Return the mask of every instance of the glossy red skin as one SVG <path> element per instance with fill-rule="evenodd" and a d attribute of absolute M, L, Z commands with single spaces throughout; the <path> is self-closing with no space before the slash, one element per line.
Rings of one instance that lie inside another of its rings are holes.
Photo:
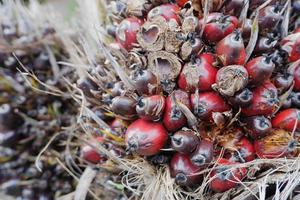
<path fill-rule="evenodd" d="M 289 143 L 293 140 L 290 133 L 286 131 L 278 129 L 277 130 L 273 130 L 273 133 L 261 139 L 257 140 L 254 141 L 254 146 L 256 153 L 256 155 L 260 158 L 264 158 L 269 159 L 287 157 L 292 157 L 297 153 L 297 149 L 293 148 L 289 149 Z"/>
<path fill-rule="evenodd" d="M 181 7 L 183 7 L 184 6 L 187 1 L 188 3 L 188 0 L 176 0 L 177 5 Z"/>
<path fill-rule="evenodd" d="M 226 22 L 222 22 L 221 18 L 223 17 L 221 13 L 210 13 L 207 18 L 203 33 L 203 39 L 209 42 L 210 43 L 216 43 L 218 42 L 228 35 L 233 32 L 236 27 L 237 29 L 238 23 L 238 22 L 237 18 L 233 16 L 229 16 L 225 21 Z M 202 27 L 203 25 L 203 19 L 199 19 L 199 26 Z"/>
<path fill-rule="evenodd" d="M 180 10 L 180 7 L 175 4 L 162 4 L 162 5 L 155 7 L 151 10 L 149 12 L 147 16 L 147 19 L 150 20 L 155 17 L 157 16 L 161 16 L 165 18 L 167 21 L 174 20 L 178 23 L 176 24 L 180 24 L 180 16 L 179 18 L 178 14 Z"/>
<path fill-rule="evenodd" d="M 200 167 L 204 167 L 208 165 L 212 162 L 214 154 L 214 151 L 213 142 L 212 142 L 208 140 L 204 139 L 200 141 L 197 148 L 190 156 L 191 159 L 193 164 Z M 205 162 L 197 163 L 197 157 L 199 156 L 204 156 L 205 158 Z M 196 160 L 194 160 L 195 158 Z"/>
<path fill-rule="evenodd" d="M 235 142 L 234 144 L 238 150 L 240 155 L 245 162 L 249 162 L 255 159 L 255 151 L 254 146 L 247 137 L 243 136 L 240 140 Z M 240 158 L 237 156 L 233 154 L 229 154 L 226 158 L 229 160 L 235 161 L 239 161 Z M 234 153 L 233 151 L 232 153 Z"/>
<path fill-rule="evenodd" d="M 265 57 L 263 56 L 259 56 L 249 61 L 245 66 L 246 70 L 248 71 L 249 77 L 249 84 L 253 86 L 258 86 L 260 85 L 271 77 L 273 70 L 274 72 L 275 67 L 274 63 L 271 61 L 268 63 L 264 62 Z"/>
<path fill-rule="evenodd" d="M 231 65 L 244 65 L 244 64 L 246 60 L 246 52 L 243 41 L 241 38 L 238 40 L 233 39 L 235 38 L 236 33 L 233 32 L 217 43 L 216 48 L 216 53 L 222 62 L 224 66 Z"/>
<path fill-rule="evenodd" d="M 133 48 L 133 44 L 138 42 L 137 41 L 136 36 L 137 32 L 143 23 L 143 21 L 135 17 L 130 17 L 125 19 L 119 24 L 116 34 L 116 39 L 118 43 L 122 45 L 126 50 L 130 50 Z M 124 40 L 119 32 L 119 31 L 124 28 L 125 37 Z"/>
<path fill-rule="evenodd" d="M 210 184 L 210 188 L 215 192 L 224 192 L 228 190 L 237 186 L 239 181 L 243 180 L 246 176 L 247 172 L 246 168 L 242 167 L 242 168 L 233 168 L 236 163 L 223 158 L 222 158 L 217 161 L 218 166 L 224 166 L 224 168 L 214 169 L 210 175 L 210 177 L 214 177 L 215 175 L 217 176 L 211 180 Z M 229 166 L 227 165 L 233 165 L 232 170 L 231 170 L 227 172 Z"/>
<path fill-rule="evenodd" d="M 181 114 L 181 115 L 178 119 L 172 118 L 172 109 L 174 109 L 176 107 L 175 102 L 172 101 L 171 95 L 169 95 L 166 99 L 166 105 L 163 118 L 163 123 L 167 130 L 171 132 L 174 132 L 186 125 L 187 121 L 187 120 L 183 113 L 181 112 L 179 108 L 177 108 Z M 180 102 L 187 106 L 190 110 L 191 108 L 190 100 L 189 98 L 189 94 L 186 92 L 182 90 L 175 90 L 174 92 L 175 96 L 175 99 Z"/>
<path fill-rule="evenodd" d="M 166 130 L 161 123 L 156 123 L 141 119 L 138 119 L 129 125 L 125 135 L 125 140 L 127 147 L 131 146 L 129 145 L 133 140 L 133 142 L 137 142 L 138 146 L 135 152 L 140 155 L 145 156 L 149 156 L 157 154 L 160 150 L 162 148 L 163 148 L 168 138 L 168 134 Z"/>
<path fill-rule="evenodd" d="M 101 155 L 92 147 L 87 144 L 84 144 L 82 148 L 81 152 L 83 159 L 91 163 L 96 164 L 100 163 L 104 159 L 102 155 Z M 102 137 L 98 137 L 94 139 L 96 140 L 92 140 L 91 143 L 92 145 L 98 147 L 96 146 L 100 144 L 98 143 L 102 143 L 104 142 L 104 138 Z"/>
<path fill-rule="evenodd" d="M 190 68 L 195 67 L 199 70 L 197 70 L 199 79 L 198 82 L 198 87 L 199 91 L 208 91 L 212 90 L 211 86 L 216 82 L 216 75 L 218 70 L 210 64 L 203 59 L 200 59 L 200 63 L 199 64 L 195 64 L 193 65 L 187 64 L 184 66 L 182 71 L 179 76 L 178 81 L 178 85 L 180 89 L 190 92 L 195 92 L 196 88 L 193 84 L 190 86 L 187 81 L 186 76 L 190 73 L 194 73 L 194 71 L 191 71 L 187 74 L 185 70 L 187 70 Z"/>
<path fill-rule="evenodd" d="M 200 172 L 201 168 L 197 166 L 193 165 L 190 159 L 188 154 L 184 154 L 176 153 L 172 158 L 170 164 L 170 169 L 171 177 L 175 178 L 178 173 L 183 173 L 187 178 L 187 184 L 184 185 L 189 186 L 191 186 L 195 184 L 201 183 L 202 179 L 202 175 L 195 175 Z"/>
<path fill-rule="evenodd" d="M 210 64 L 210 65 L 214 66 L 217 62 L 217 60 L 214 54 L 210 53 L 202 53 L 197 56 L 197 57 L 202 60 L 204 60 Z"/>
<path fill-rule="evenodd" d="M 245 108 L 242 108 L 242 111 L 241 111 L 244 116 L 253 116 L 260 115 L 269 116 L 273 114 L 276 111 L 278 102 L 278 96 L 276 87 L 270 82 L 265 82 L 260 86 L 252 90 L 253 94 L 253 97 L 251 105 Z"/>
<path fill-rule="evenodd" d="M 300 110 L 295 108 L 291 108 L 283 110 L 282 111 L 275 115 L 275 116 L 272 120 L 272 125 L 273 127 L 282 129 L 293 132 L 295 125 L 296 127 L 296 131 L 299 131 L 300 129 Z M 296 124 L 297 122 L 297 126 Z"/>
<path fill-rule="evenodd" d="M 294 62 L 300 59 L 300 32 L 299 32 L 292 34 L 285 37 L 281 42 L 281 48 L 287 52 L 289 56 L 288 59 L 289 62 Z"/>
<path fill-rule="evenodd" d="M 291 65 L 288 70 L 290 74 L 292 74 L 294 78 L 294 85 L 293 90 L 297 92 L 300 92 L 300 64 L 296 65 Z"/>
<path fill-rule="evenodd" d="M 196 111 L 194 110 L 196 105 L 196 101 L 195 94 L 192 94 L 191 97 L 192 108 L 197 117 L 199 117 L 199 119 L 206 121 L 213 121 L 212 117 L 212 113 L 215 112 L 224 112 L 230 110 L 230 108 L 229 106 L 224 99 L 215 92 L 203 92 L 205 93 L 200 93 L 198 99 L 199 105 L 203 105 L 204 106 L 206 111 L 203 113 L 196 114 Z"/>

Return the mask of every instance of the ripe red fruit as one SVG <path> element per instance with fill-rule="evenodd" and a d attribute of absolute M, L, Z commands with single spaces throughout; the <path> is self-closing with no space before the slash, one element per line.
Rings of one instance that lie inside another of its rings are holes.
<path fill-rule="evenodd" d="M 116 38 L 117 42 L 121 44 L 126 50 L 131 50 L 137 42 L 136 36 L 137 32 L 143 23 L 143 21 L 135 17 L 131 17 L 123 20 L 118 26 L 116 32 Z"/>
<path fill-rule="evenodd" d="M 291 65 L 288 70 L 288 71 L 292 76 L 293 74 L 294 82 L 294 86 L 293 90 L 299 92 L 300 92 L 300 64 L 296 65 Z"/>
<path fill-rule="evenodd" d="M 184 130 L 177 131 L 171 138 L 171 145 L 173 149 L 180 153 L 185 154 L 191 153 L 195 150 L 198 145 L 200 141 L 200 139 L 196 134 L 195 132 L 189 129 L 182 129 Z"/>
<path fill-rule="evenodd" d="M 260 33 L 269 33 L 275 30 L 282 18 L 281 11 L 278 5 L 271 5 L 264 8 L 259 11 L 258 22 Z"/>
<path fill-rule="evenodd" d="M 181 7 L 183 7 L 184 6 L 187 1 L 188 3 L 188 0 L 176 0 L 177 5 Z"/>
<path fill-rule="evenodd" d="M 173 100 L 179 101 L 190 109 L 191 107 L 190 103 L 189 94 L 186 92 L 182 90 L 174 90 L 166 99 L 166 106 L 163 118 L 163 123 L 167 130 L 171 132 L 174 132 L 178 130 L 184 126 L 187 122 L 187 120 L 185 116 L 180 109 Z M 174 99 L 172 99 L 172 95 L 174 95 Z"/>
<path fill-rule="evenodd" d="M 232 106 L 237 108 L 242 107 L 246 107 L 250 105 L 252 101 L 253 97 L 253 95 L 252 91 L 247 88 L 246 88 L 242 90 L 241 91 L 236 93 L 235 96 L 228 98 L 228 100 Z"/>
<path fill-rule="evenodd" d="M 81 152 L 82 158 L 87 161 L 91 163 L 96 164 L 101 163 L 99 162 L 104 161 L 104 156 L 98 153 L 98 151 L 93 147 L 87 144 L 84 144 L 82 147 Z M 96 147 L 100 144 L 104 142 L 104 138 L 102 137 L 96 137 L 95 139 L 90 141 L 91 144 Z"/>
<path fill-rule="evenodd" d="M 196 174 L 200 172 L 201 168 L 197 166 L 193 165 L 189 157 L 189 155 L 185 154 L 176 153 L 172 158 L 170 164 L 170 168 L 171 178 L 175 178 L 175 182 L 179 185 L 184 186 L 191 186 L 202 182 L 202 175 Z"/>
<path fill-rule="evenodd" d="M 202 167 L 209 165 L 212 161 L 213 159 L 214 150 L 213 149 L 213 143 L 210 141 L 203 139 L 205 140 L 201 140 L 196 150 L 192 153 L 191 158 L 192 163 L 197 166 Z"/>
<path fill-rule="evenodd" d="M 209 14 L 206 20 L 206 24 L 204 28 L 203 35 L 203 39 L 210 43 L 216 43 L 223 39 L 226 36 L 233 32 L 236 27 L 237 29 L 238 22 L 237 18 L 233 16 L 228 16 L 221 13 L 212 13 L 210 14 Z M 203 19 L 199 19 L 199 26 L 203 28 L 204 21 L 203 23 Z"/>
<path fill-rule="evenodd" d="M 130 77 L 133 81 L 136 89 L 139 94 L 141 95 L 146 94 L 144 95 L 155 94 L 156 92 L 156 90 L 158 86 L 158 82 L 157 77 L 151 72 L 152 71 L 139 69 L 134 71 L 133 72 Z"/>
<path fill-rule="evenodd" d="M 125 140 L 127 147 L 129 151 L 138 153 L 139 155 L 148 156 L 157 154 L 160 150 L 165 144 L 168 138 L 168 134 L 167 132 L 161 123 L 156 123 L 141 119 L 139 119 L 130 124 L 126 132 L 125 136 Z"/>
<path fill-rule="evenodd" d="M 276 110 L 278 107 L 279 101 L 277 92 L 277 88 L 271 83 L 269 82 L 265 82 L 265 83 L 258 87 L 253 90 L 253 98 L 252 102 L 249 107 L 242 108 L 242 114 L 245 116 L 253 116 L 260 115 L 269 116 L 273 114 Z"/>
<path fill-rule="evenodd" d="M 289 89 L 293 83 L 293 79 L 294 79 L 293 75 L 292 75 L 288 73 L 283 73 L 283 74 L 278 72 L 274 77 L 272 80 L 273 80 L 273 82 L 277 89 L 279 93 L 280 94 L 281 94 Z"/>
<path fill-rule="evenodd" d="M 271 131 L 272 127 L 271 121 L 267 118 L 263 116 L 253 116 L 245 119 L 246 126 L 244 127 L 249 135 L 254 139 L 263 137 L 269 133 Z"/>
<path fill-rule="evenodd" d="M 222 168 L 214 169 L 210 175 L 213 179 L 210 183 L 210 188 L 215 192 L 224 192 L 228 190 L 237 186 L 239 181 L 243 180 L 246 177 L 247 171 L 245 167 L 237 168 L 233 165 L 238 163 L 232 162 L 226 159 L 222 158 L 217 161 L 218 166 Z M 228 166 L 231 165 L 233 166 Z"/>
<path fill-rule="evenodd" d="M 249 76 L 249 84 L 252 86 L 258 86 L 270 78 L 275 67 L 274 63 L 272 61 L 272 57 L 270 56 L 259 56 L 261 57 L 257 57 L 249 61 L 245 66 L 246 70 L 247 69 Z"/>
<path fill-rule="evenodd" d="M 230 65 L 228 66 L 223 67 L 217 72 L 216 83 L 216 88 L 221 95 L 223 96 L 230 97 L 234 96 L 235 93 L 243 89 L 247 85 L 248 81 L 248 73 L 246 69 L 243 66 L 239 65 Z"/>
<path fill-rule="evenodd" d="M 193 61 L 188 63 L 183 67 L 182 71 L 179 76 L 178 83 L 179 88 L 186 91 L 193 92 L 198 88 L 200 92 L 201 91 L 207 91 L 212 90 L 211 86 L 215 83 L 216 79 L 217 69 L 203 59 L 197 59 Z"/>
<path fill-rule="evenodd" d="M 196 116 L 200 118 L 200 120 L 209 121 L 213 121 L 212 117 L 212 113 L 215 112 L 224 112 L 230 110 L 230 108 L 227 104 L 224 99 L 215 92 L 205 92 L 199 94 L 196 98 L 196 94 L 192 94 L 191 99 L 192 106 L 193 112 Z"/>
<path fill-rule="evenodd" d="M 294 127 L 296 127 L 296 131 L 299 131 L 300 129 L 300 111 L 299 109 L 291 108 L 289 109 L 287 109 L 283 110 L 277 114 L 275 116 L 272 120 L 272 126 L 276 128 L 284 129 L 288 131 L 293 131 L 294 129 Z"/>
<path fill-rule="evenodd" d="M 261 139 L 257 140 L 254 141 L 254 145 L 256 152 L 257 156 L 260 158 L 268 158 L 268 159 L 284 157 L 289 157 L 294 156 L 297 151 L 296 144 L 297 146 L 297 141 L 296 141 L 292 138 L 291 133 L 282 129 L 275 129 L 277 130 L 273 130 L 272 134 L 269 135 Z"/>
<path fill-rule="evenodd" d="M 287 52 L 288 54 L 288 61 L 290 62 L 294 62 L 300 59 L 300 32 L 292 34 L 291 34 L 287 36 L 283 39 L 282 38 L 281 45 L 281 49 Z"/>
<path fill-rule="evenodd" d="M 145 97 L 141 98 L 138 102 L 136 106 L 136 111 L 140 118 L 147 120 L 157 121 L 161 119 L 165 106 L 165 99 L 163 96 L 159 95 L 152 95 L 154 96 Z"/>
<path fill-rule="evenodd" d="M 199 59 L 200 59 L 205 61 L 211 65 L 214 66 L 217 64 L 217 60 L 214 54 L 210 53 L 202 53 L 197 56 Z"/>
<path fill-rule="evenodd" d="M 243 41 L 241 34 L 239 30 L 235 30 L 235 31 L 228 35 L 223 39 L 216 45 L 216 53 L 218 57 L 224 66 L 231 65 L 244 65 L 244 64 L 246 60 L 246 53 Z"/>
<path fill-rule="evenodd" d="M 174 19 L 177 24 L 180 24 L 180 19 L 178 15 L 180 9 L 181 8 L 174 4 L 163 4 L 161 5 L 156 7 L 149 11 L 148 16 L 147 14 L 147 19 L 150 20 L 156 17 L 156 16 L 160 16 L 164 17 L 167 21 L 173 20 L 174 22 Z"/>

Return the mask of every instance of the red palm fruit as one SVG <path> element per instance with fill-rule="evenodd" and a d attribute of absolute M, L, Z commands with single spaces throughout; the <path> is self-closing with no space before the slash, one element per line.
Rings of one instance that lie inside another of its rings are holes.
<path fill-rule="evenodd" d="M 205 140 L 201 140 L 196 150 L 192 153 L 190 158 L 191 158 L 192 163 L 197 166 L 202 167 L 209 165 L 212 162 L 214 153 L 213 147 L 213 143 L 210 141 L 203 139 Z"/>
<path fill-rule="evenodd" d="M 115 118 L 110 124 L 111 129 L 116 133 L 120 135 L 124 135 L 129 124 L 128 122 L 118 118 Z"/>
<path fill-rule="evenodd" d="M 133 72 L 130 77 L 133 81 L 136 89 L 139 94 L 141 95 L 146 94 L 144 95 L 155 94 L 158 87 L 158 82 L 157 78 L 151 71 L 147 70 L 138 69 Z"/>
<path fill-rule="evenodd" d="M 167 21 L 171 21 L 170 20 L 174 21 L 178 24 L 180 24 L 180 17 L 178 16 L 179 10 L 180 12 L 180 7 L 174 4 L 162 4 L 162 5 L 155 7 L 151 10 L 148 12 L 147 19 L 150 20 L 156 17 L 156 16 L 160 16 L 164 17 Z"/>
<path fill-rule="evenodd" d="M 237 186 L 239 181 L 241 181 L 246 177 L 247 171 L 245 167 L 240 167 L 238 168 L 233 165 L 237 164 L 236 162 L 232 162 L 226 159 L 222 158 L 217 161 L 217 163 L 220 168 L 214 169 L 210 175 L 212 179 L 210 183 L 210 188 L 215 192 L 224 192 Z"/>
<path fill-rule="evenodd" d="M 186 106 L 190 109 L 191 107 L 190 103 L 189 94 L 186 92 L 182 90 L 174 90 L 166 99 L 166 106 L 163 118 L 163 123 L 167 130 L 171 132 L 174 132 L 178 130 L 184 126 L 187 122 L 187 120 L 185 116 L 180 109 L 176 104 L 175 100 L 180 102 Z M 172 98 L 172 95 L 174 95 L 174 98 Z"/>
<path fill-rule="evenodd" d="M 197 133 L 189 129 L 183 129 L 181 130 L 176 132 L 171 138 L 171 145 L 173 149 L 180 153 L 185 154 L 192 153 L 197 147 L 200 141 L 200 138 L 195 134 Z"/>
<path fill-rule="evenodd" d="M 269 53 L 273 51 L 271 50 L 274 49 L 278 43 L 277 37 L 276 39 L 273 35 L 271 35 L 267 37 L 260 36 L 257 42 L 254 50 L 253 53 L 257 55 L 261 55 L 265 53 Z"/>
<path fill-rule="evenodd" d="M 253 21 L 252 20 L 247 18 L 245 21 L 243 26 L 241 27 L 242 31 L 242 38 L 247 41 L 250 37 L 251 35 L 251 30 Z"/>
<path fill-rule="evenodd" d="M 205 93 L 200 93 L 197 98 L 196 94 L 192 94 L 191 99 L 192 106 L 193 112 L 200 120 L 209 121 L 213 121 L 212 117 L 212 113 L 215 112 L 222 112 L 229 111 L 230 109 L 225 100 L 215 92 L 203 92 Z"/>
<path fill-rule="evenodd" d="M 244 122 L 246 123 L 246 127 L 245 125 L 244 127 L 249 135 L 253 138 L 255 139 L 263 137 L 269 133 L 272 129 L 272 125 L 270 120 L 267 118 L 263 116 L 251 116 L 253 117 L 249 117 L 245 118 Z"/>
<path fill-rule="evenodd" d="M 294 86 L 293 90 L 297 92 L 300 92 L 300 64 L 296 64 L 298 65 L 291 65 L 288 69 L 289 74 L 293 75 L 294 82 Z"/>
<path fill-rule="evenodd" d="M 110 106 L 112 111 L 120 118 L 125 119 L 132 119 L 136 117 L 136 109 L 135 111 L 136 104 L 136 100 L 132 98 L 124 96 L 118 96 L 113 98 Z"/>
<path fill-rule="evenodd" d="M 171 178 L 175 178 L 175 182 L 179 185 L 184 186 L 192 186 L 196 184 L 201 183 L 202 179 L 202 175 L 196 174 L 200 172 L 201 168 L 197 166 L 193 165 L 189 157 L 189 155 L 185 154 L 176 153 L 172 158 L 170 164 L 170 168 Z"/>
<path fill-rule="evenodd" d="M 214 54 L 210 53 L 209 53 L 205 52 L 207 53 L 202 53 L 197 55 L 198 58 L 205 61 L 211 65 L 214 66 L 217 64 L 217 60 Z"/>
<path fill-rule="evenodd" d="M 216 88 L 221 95 L 223 96 L 230 97 L 234 96 L 235 93 L 245 88 L 248 82 L 248 73 L 246 69 L 243 66 L 239 65 L 230 65 L 228 66 L 222 67 L 222 68 L 218 70 L 216 78 Z"/>
<path fill-rule="evenodd" d="M 240 14 L 240 13 L 245 5 L 243 4 L 245 4 L 244 0 L 231 0 L 229 1 L 225 1 L 224 8 L 224 13 L 228 15 L 230 15 L 239 16 Z"/>
<path fill-rule="evenodd" d="M 258 22 L 260 33 L 269 33 L 275 30 L 282 18 L 281 11 L 278 5 L 271 5 L 264 8 L 259 11 Z"/>
<path fill-rule="evenodd" d="M 160 150 L 162 148 L 163 148 L 166 143 L 168 138 L 168 134 L 167 132 L 161 123 L 157 123 L 141 119 L 139 119 L 130 124 L 126 132 L 125 137 L 125 141 L 127 146 L 127 150 L 131 152 L 135 152 L 140 155 L 145 156 L 149 156 L 157 154 Z"/>
<path fill-rule="evenodd" d="M 281 111 L 277 114 L 275 116 L 272 120 L 272 125 L 274 128 L 278 128 L 283 129 L 289 131 L 293 131 L 294 129 L 294 127 L 296 127 L 296 131 L 299 131 L 300 129 L 300 109 L 290 108 Z"/>
<path fill-rule="evenodd" d="M 177 5 L 181 7 L 182 7 L 189 1 L 187 0 L 176 0 Z"/>
<path fill-rule="evenodd" d="M 126 50 L 131 50 L 137 42 L 136 36 L 137 32 L 143 23 L 143 21 L 135 17 L 131 17 L 123 20 L 118 26 L 116 32 L 116 38 L 117 42 L 121 44 Z"/>
<path fill-rule="evenodd" d="M 293 83 L 293 79 L 294 79 L 293 75 L 292 75 L 288 73 L 277 73 L 272 80 L 273 84 L 275 85 L 277 89 L 279 94 L 281 94 L 289 89 Z"/>
<path fill-rule="evenodd" d="M 104 138 L 102 137 L 96 137 L 95 139 L 90 141 L 90 142 L 92 146 L 88 145 L 89 144 L 84 144 L 82 147 L 81 152 L 82 158 L 87 161 L 94 164 L 97 164 L 105 160 L 104 156 L 99 153 L 95 148 L 96 147 L 104 142 Z"/>
<path fill-rule="evenodd" d="M 259 56 L 249 61 L 245 66 L 246 70 L 247 69 L 249 76 L 249 84 L 252 86 L 258 86 L 260 85 L 271 77 L 272 73 L 274 70 L 275 66 L 273 62 L 272 61 L 272 57 L 270 56 Z"/>
<path fill-rule="evenodd" d="M 238 108 L 241 107 L 246 107 L 250 105 L 252 101 L 253 97 L 253 95 L 252 91 L 247 88 L 246 88 L 242 90 L 241 91 L 236 93 L 235 96 L 228 98 L 229 103 L 234 107 Z"/>
<path fill-rule="evenodd" d="M 246 60 L 246 53 L 243 41 L 241 34 L 239 30 L 235 30 L 235 31 L 228 35 L 223 39 L 216 45 L 216 53 L 218 57 L 224 66 L 231 65 L 244 65 L 244 64 Z"/>
<path fill-rule="evenodd" d="M 140 118 L 147 120 L 157 121 L 161 119 L 165 106 L 165 98 L 161 95 L 154 95 L 152 96 L 146 97 L 142 97 L 138 102 L 136 106 L 136 111 Z"/>
<path fill-rule="evenodd" d="M 210 14 L 209 14 L 206 20 L 206 22 L 203 33 L 203 39 L 208 42 L 213 44 L 218 42 L 228 35 L 232 33 L 238 25 L 238 21 L 236 17 L 227 15 L 223 15 L 222 13 L 212 13 Z M 203 28 L 204 21 L 203 23 L 203 19 L 199 19 L 199 26 Z"/>
<path fill-rule="evenodd" d="M 265 82 L 265 83 L 258 87 L 253 90 L 253 98 L 252 102 L 249 107 L 242 108 L 242 111 L 241 111 L 244 116 L 255 116 L 260 115 L 269 116 L 273 114 L 276 110 L 278 107 L 279 101 L 277 92 L 277 88 L 271 83 L 269 82 Z"/>
<path fill-rule="evenodd" d="M 254 141 L 254 145 L 256 152 L 256 153 L 259 158 L 263 158 L 272 159 L 272 158 L 289 157 L 293 156 L 297 153 L 296 144 L 297 146 L 297 141 L 296 141 L 292 138 L 291 133 L 285 130 L 281 129 L 276 129 L 271 132 L 273 133 L 261 139 L 257 140 Z"/>
<path fill-rule="evenodd" d="M 207 91 L 212 90 L 211 86 L 215 83 L 216 79 L 217 69 L 203 59 L 195 59 L 195 60 L 184 65 L 183 69 L 179 76 L 178 83 L 179 88 L 186 91 L 190 92 L 194 92 L 197 88 L 201 91 Z"/>
<path fill-rule="evenodd" d="M 282 38 L 281 45 L 281 49 L 288 53 L 288 61 L 290 62 L 294 62 L 300 59 L 300 32 L 292 34 L 291 34 L 287 36 L 283 39 Z"/>

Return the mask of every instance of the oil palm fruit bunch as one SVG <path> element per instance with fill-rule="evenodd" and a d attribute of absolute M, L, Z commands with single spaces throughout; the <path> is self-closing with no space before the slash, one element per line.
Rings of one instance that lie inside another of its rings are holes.
<path fill-rule="evenodd" d="M 26 7 L 22 3 L 13 1 L 4 1 L 0 6 L 0 27 L 1 31 L 0 42 L 0 130 L 0 186 L 1 190 L 6 192 L 21 199 L 52 199 L 56 196 L 68 193 L 72 191 L 73 185 L 72 181 L 61 166 L 57 165 L 54 155 L 59 155 L 62 159 L 64 156 L 64 151 L 57 139 L 52 143 L 50 148 L 43 154 L 39 158 L 37 163 L 42 170 L 41 172 L 36 168 L 35 163 L 36 157 L 54 134 L 61 131 L 61 126 L 69 126 L 74 110 L 72 107 L 72 103 L 68 102 L 68 97 L 62 95 L 62 91 L 66 89 L 62 82 L 62 77 L 69 73 L 71 78 L 72 72 L 57 65 L 56 61 L 66 59 L 66 55 L 53 27 L 50 24 L 45 15 L 41 15 L 42 11 L 38 4 L 34 1 Z M 55 96 L 49 94 L 53 94 L 54 89 L 56 92 Z"/>
<path fill-rule="evenodd" d="M 83 48 L 87 58 L 86 74 L 77 81 L 78 90 L 83 96 L 86 114 L 90 119 L 85 119 L 86 125 L 94 134 L 89 145 L 83 145 L 79 150 L 81 158 L 91 165 L 101 167 L 110 160 L 120 167 L 126 162 L 128 166 L 123 169 L 131 172 L 123 177 L 129 181 L 124 183 L 129 190 L 127 194 L 138 195 L 143 199 L 200 199 L 204 197 L 220 198 L 224 195 L 244 199 L 256 195 L 263 195 L 254 190 L 256 182 L 262 180 L 270 170 L 278 167 L 278 162 L 295 162 L 299 154 L 300 110 L 299 104 L 300 80 L 300 60 L 299 1 L 222 0 L 206 1 L 183 1 L 144 0 L 140 1 L 111 1 L 108 6 L 110 23 L 106 26 L 107 32 L 114 42 L 105 45 L 100 41 L 95 42 L 98 51 L 89 51 L 88 40 Z M 282 191 L 276 189 L 276 183 L 270 181 L 270 186 L 266 195 L 273 196 L 272 184 L 279 193 L 291 188 L 284 188 L 292 182 L 282 178 Z M 159 179 L 171 177 L 167 180 L 156 181 L 157 187 L 150 185 L 154 182 L 134 179 L 134 172 L 146 179 L 156 175 Z M 141 159 L 147 163 L 153 171 L 147 177 L 148 169 L 142 167 L 138 168 L 136 162 Z M 178 193 L 161 196 L 165 188 L 176 190 Z M 287 173 L 298 172 L 291 167 Z M 246 193 L 248 185 L 253 192 Z"/>

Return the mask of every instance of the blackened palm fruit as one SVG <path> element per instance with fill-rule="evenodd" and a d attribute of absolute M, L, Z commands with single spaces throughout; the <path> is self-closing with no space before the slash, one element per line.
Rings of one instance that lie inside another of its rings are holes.
<path fill-rule="evenodd" d="M 267 118 L 263 116 L 251 116 L 253 117 L 249 117 L 245 118 L 245 122 L 246 124 L 245 128 L 250 136 L 255 139 L 263 137 L 266 135 L 271 131 L 272 127 L 271 121 Z"/>
<path fill-rule="evenodd" d="M 180 153 L 187 154 L 192 153 L 197 147 L 200 141 L 200 138 L 195 134 L 197 133 L 189 129 L 182 129 L 184 130 L 177 131 L 171 138 L 171 145 L 173 149 Z"/>
<path fill-rule="evenodd" d="M 250 105 L 253 98 L 253 94 L 252 91 L 247 88 L 244 89 L 237 93 L 232 97 L 231 97 L 228 99 L 230 103 L 233 107 L 246 107 Z"/>
<path fill-rule="evenodd" d="M 253 53 L 257 55 L 261 55 L 265 53 L 269 53 L 272 52 L 277 45 L 278 43 L 278 38 L 276 38 L 273 34 L 269 34 L 267 37 L 261 36 L 259 38 L 257 42 L 254 50 Z"/>
<path fill-rule="evenodd" d="M 260 33 L 263 34 L 269 33 L 275 30 L 279 24 L 281 22 L 282 18 L 281 12 L 280 5 L 270 5 L 264 8 L 259 11 L 258 22 Z"/>
<path fill-rule="evenodd" d="M 4 132 L 14 130 L 20 127 L 24 122 L 24 121 L 20 115 L 16 113 L 12 107 L 8 104 L 4 104 L 0 106 L 0 132 Z"/>
<path fill-rule="evenodd" d="M 155 94 L 158 86 L 158 81 L 156 77 L 151 71 L 147 70 L 138 69 L 132 72 L 131 79 L 133 80 L 135 87 L 137 91 L 140 95 L 148 95 Z"/>
<path fill-rule="evenodd" d="M 118 96 L 113 98 L 110 106 L 112 111 L 118 116 L 123 119 L 132 119 L 136 117 L 136 109 L 135 111 L 136 104 L 136 100 L 135 100 L 132 98 L 124 96 Z"/>

